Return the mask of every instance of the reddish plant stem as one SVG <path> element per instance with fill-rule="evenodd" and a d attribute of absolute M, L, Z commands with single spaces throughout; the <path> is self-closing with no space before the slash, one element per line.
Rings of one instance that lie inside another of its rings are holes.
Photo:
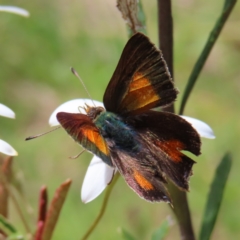
<path fill-rule="evenodd" d="M 8 206 L 9 196 L 8 191 L 6 185 L 6 172 L 4 170 L 4 166 L 6 161 L 2 159 L 0 159 L 0 214 L 4 216 L 6 219 L 8 216 Z"/>

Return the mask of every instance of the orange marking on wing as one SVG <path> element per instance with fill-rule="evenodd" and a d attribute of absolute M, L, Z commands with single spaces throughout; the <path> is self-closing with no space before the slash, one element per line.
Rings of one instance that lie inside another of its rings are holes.
<path fill-rule="evenodd" d="M 99 150 L 107 156 L 109 156 L 109 150 L 107 146 L 105 141 L 99 133 L 100 132 L 95 131 L 91 129 L 83 129 L 82 131 L 83 135 L 87 137 L 90 142 L 94 143 Z"/>
<path fill-rule="evenodd" d="M 162 141 L 157 141 L 156 144 L 157 145 L 175 162 L 180 162 L 182 159 L 183 153 L 179 152 L 184 149 L 184 144 L 181 142 L 177 140 L 168 140 L 170 141 L 166 141 L 160 142 Z"/>
<path fill-rule="evenodd" d="M 137 109 L 143 108 L 148 105 L 148 109 L 155 107 L 156 102 L 160 99 L 160 97 L 152 85 L 151 81 L 141 73 L 140 72 L 136 72 L 133 77 L 131 83 L 130 83 L 128 91 L 124 97 L 120 105 L 122 109 L 126 109 L 124 110 L 130 112 Z"/>
<path fill-rule="evenodd" d="M 129 90 L 130 92 L 138 89 L 143 88 L 147 86 L 151 86 L 151 82 L 147 78 L 143 76 L 144 75 L 138 72 L 136 72 L 133 77 L 132 81 L 129 86 Z"/>
<path fill-rule="evenodd" d="M 136 181 L 140 186 L 142 188 L 145 190 L 153 190 L 154 188 L 152 184 L 143 176 L 137 171 L 135 169 L 133 173 L 134 178 Z"/>
<path fill-rule="evenodd" d="M 147 105 L 152 103 L 154 105 L 151 107 L 154 107 L 155 102 L 159 100 L 160 98 L 160 96 L 156 93 L 152 87 L 153 86 L 149 86 L 142 89 L 139 89 L 135 91 L 129 92 L 122 102 L 121 105 L 127 109 L 129 111 L 130 111 L 141 108 Z"/>

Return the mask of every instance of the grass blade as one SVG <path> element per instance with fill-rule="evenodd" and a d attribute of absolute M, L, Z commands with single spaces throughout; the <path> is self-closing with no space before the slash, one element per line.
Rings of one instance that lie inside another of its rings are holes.
<path fill-rule="evenodd" d="M 208 197 L 202 222 L 201 230 L 200 231 L 199 240 L 209 240 L 212 232 L 218 215 L 222 200 L 225 187 L 231 167 L 232 163 L 232 158 L 231 156 L 228 152 L 222 159 L 220 163 L 215 172 L 215 174 L 210 190 Z"/>
<path fill-rule="evenodd" d="M 120 228 L 120 232 L 124 240 L 135 240 L 135 239 L 129 232 L 122 228 L 121 230 Z"/>
<path fill-rule="evenodd" d="M 18 232 L 17 231 L 15 227 L 9 222 L 8 221 L 4 216 L 0 214 L 0 229 L 3 230 L 7 230 L 10 234 L 14 234 Z"/>
<path fill-rule="evenodd" d="M 206 44 L 190 75 L 187 85 L 185 89 L 181 103 L 179 114 L 182 115 L 187 101 L 190 94 L 193 88 L 202 69 L 210 53 L 210 52 L 214 45 L 221 31 L 231 12 L 237 0 L 225 0 L 223 10 L 214 27 L 210 34 Z"/>
<path fill-rule="evenodd" d="M 169 222 L 170 221 L 166 220 L 164 221 L 163 221 L 159 228 L 153 233 L 151 240 L 163 240 L 166 236 L 168 232 L 169 228 L 170 224 L 169 226 Z"/>

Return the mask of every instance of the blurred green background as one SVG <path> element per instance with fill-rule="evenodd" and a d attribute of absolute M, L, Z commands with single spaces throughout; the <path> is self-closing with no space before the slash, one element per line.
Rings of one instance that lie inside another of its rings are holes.
<path fill-rule="evenodd" d="M 29 205 L 36 210 L 39 190 L 43 184 L 48 186 L 50 199 L 56 189 L 66 178 L 71 178 L 73 182 L 52 239 L 80 239 L 98 214 L 103 199 L 103 195 L 85 206 L 80 199 L 80 189 L 91 155 L 86 153 L 76 160 L 69 160 L 68 157 L 78 154 L 82 148 L 76 144 L 61 130 L 29 142 L 23 141 L 26 137 L 49 130 L 48 119 L 53 110 L 67 100 L 88 97 L 78 80 L 70 73 L 70 65 L 76 69 L 85 83 L 93 99 L 101 100 L 109 80 L 116 66 L 122 50 L 128 38 L 125 23 L 116 7 L 116 2 L 111 0 L 105 1 L 38 0 L 32 1 L 16 0 L 9 1 L 3 0 L 0 5 L 13 5 L 25 8 L 31 13 L 30 19 L 7 13 L 0 13 L 0 101 L 14 110 L 16 114 L 16 121 L 0 117 L 0 137 L 10 143 L 18 151 L 19 156 L 15 158 L 14 167 L 17 177 L 22 185 L 24 195 Z M 227 185 L 219 217 L 216 224 L 212 239 L 240 239 L 240 194 L 239 190 L 240 178 L 240 150 L 239 146 L 240 126 L 239 120 L 240 98 L 240 8 L 237 4 L 217 42 L 203 70 L 186 107 L 185 114 L 205 121 L 214 129 L 216 140 L 203 140 L 202 155 L 194 160 L 198 161 L 194 168 L 194 175 L 191 179 L 191 192 L 188 194 L 195 232 L 198 234 L 206 199 L 216 166 L 226 151 L 230 151 L 233 156 L 233 167 Z M 180 92 L 176 106 L 178 111 L 183 91 L 192 68 L 203 47 L 208 35 L 223 7 L 223 1 L 216 0 L 208 1 L 173 0 L 174 36 L 174 58 L 175 82 Z M 120 178 L 113 191 L 106 214 L 90 239 L 123 239 L 118 232 L 120 227 L 125 228 L 139 239 L 147 239 L 166 217 L 171 216 L 173 224 L 166 239 L 179 239 L 178 227 L 170 209 L 166 204 L 151 204 L 141 199 L 127 187 L 124 181 Z M 143 0 L 143 6 L 146 14 L 148 35 L 157 45 L 157 22 L 156 1 Z M 24 233 L 24 228 L 12 205 L 11 210 L 11 219 Z M 26 214 L 33 228 L 37 213 Z"/>

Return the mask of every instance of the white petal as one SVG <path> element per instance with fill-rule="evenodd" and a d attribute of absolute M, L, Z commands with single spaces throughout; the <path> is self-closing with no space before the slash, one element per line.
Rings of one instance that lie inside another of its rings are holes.
<path fill-rule="evenodd" d="M 29 17 L 30 14 L 29 13 L 27 10 L 17 7 L 13 6 L 0 6 L 0 11 L 8 12 L 10 13 L 14 13 L 20 15 L 24 17 Z"/>
<path fill-rule="evenodd" d="M 191 124 L 197 131 L 201 137 L 209 138 L 210 139 L 214 139 L 215 137 L 214 133 L 210 126 L 208 125 L 204 122 L 197 119 L 185 116 L 180 116 L 183 118 Z"/>
<path fill-rule="evenodd" d="M 15 118 L 15 114 L 11 109 L 4 105 L 0 103 L 0 115 L 5 117 L 14 118 Z"/>
<path fill-rule="evenodd" d="M 17 156 L 18 154 L 13 147 L 6 142 L 0 139 L 0 152 L 1 152 L 7 155 L 12 156 Z"/>
<path fill-rule="evenodd" d="M 104 107 L 102 102 L 101 102 L 94 100 L 93 101 L 89 99 L 75 99 L 64 103 L 61 105 L 56 109 L 54 111 L 51 115 L 49 121 L 50 126 L 55 126 L 59 125 L 59 123 L 56 117 L 56 114 L 59 112 L 77 113 L 79 113 L 81 110 L 82 113 L 86 113 L 84 110 L 84 109 L 78 107 L 85 107 L 85 103 L 86 104 L 90 106 L 94 106 L 93 103 L 94 101 L 95 106 L 100 106 Z"/>
<path fill-rule="evenodd" d="M 93 200 L 101 194 L 102 192 L 111 181 L 113 176 L 114 170 L 115 169 L 108 166 L 108 165 L 104 163 L 101 159 L 95 156 L 94 156 L 87 170 L 83 183 L 81 191 L 81 198 L 84 203 L 87 203 Z"/>

